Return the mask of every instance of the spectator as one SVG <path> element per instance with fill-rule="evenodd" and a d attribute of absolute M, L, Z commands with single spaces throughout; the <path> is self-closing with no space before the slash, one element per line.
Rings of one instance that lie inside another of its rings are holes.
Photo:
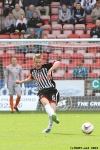
<path fill-rule="evenodd" d="M 80 60 L 77 67 L 75 67 L 73 71 L 73 75 L 75 78 L 79 77 L 86 78 L 88 75 L 88 68 L 84 66 L 83 67 L 83 63 L 82 60 Z"/>
<path fill-rule="evenodd" d="M 30 28 L 33 28 L 35 32 L 38 36 L 38 38 L 41 38 L 42 34 L 42 31 L 41 26 L 45 24 L 43 20 L 40 18 L 38 16 L 37 12 L 35 12 L 34 11 L 33 16 L 28 22 L 28 27 L 26 33 L 29 34 L 30 30 Z"/>
<path fill-rule="evenodd" d="M 61 9 L 59 9 L 59 18 L 58 23 L 61 24 L 66 24 L 64 23 L 73 24 L 74 23 L 74 19 L 72 18 L 70 8 L 69 10 L 65 4 L 63 4 Z"/>
<path fill-rule="evenodd" d="M 30 5 L 29 8 L 29 9 L 26 13 L 26 17 L 28 21 L 33 17 L 33 13 L 36 12 L 37 12 L 39 18 L 40 14 L 40 12 L 38 11 L 34 5 Z"/>
<path fill-rule="evenodd" d="M 96 0 L 82 0 L 81 3 L 82 8 L 84 8 L 84 10 L 85 10 L 87 15 L 90 14 L 94 7 L 96 3 Z"/>
<path fill-rule="evenodd" d="M 37 9 L 40 13 L 41 16 L 41 12 L 42 10 L 45 11 L 45 15 L 49 15 L 50 7 L 50 2 L 52 1 L 48 0 L 38 0 L 37 7 Z"/>
<path fill-rule="evenodd" d="M 13 0 L 5 0 L 4 5 L 3 13 L 5 17 L 9 15 L 7 14 L 13 10 L 15 5 L 15 1 Z"/>
<path fill-rule="evenodd" d="M 96 27 L 95 28 L 91 28 L 90 33 L 90 37 L 93 38 L 100 38 L 100 16 L 96 21 Z"/>
<path fill-rule="evenodd" d="M 18 33 L 20 32 L 24 34 L 26 31 L 27 20 L 22 14 L 21 16 L 20 14 L 19 19 L 17 19 L 16 24 L 16 28 L 15 32 Z"/>
<path fill-rule="evenodd" d="M 7 32 L 10 32 L 10 34 L 14 33 L 15 31 L 16 20 L 15 19 L 13 16 L 12 12 L 9 12 L 9 13 L 4 22 L 4 30 L 3 28 L 0 32 L 0 34 L 3 34 Z"/>
<path fill-rule="evenodd" d="M 99 18 L 100 16 L 100 0 L 98 0 L 96 4 L 96 6 L 92 11 L 91 16 L 93 19 L 94 24 L 95 23 L 97 18 Z"/>
<path fill-rule="evenodd" d="M 67 7 L 68 8 L 72 11 L 73 1 L 71 0 L 60 0 L 60 6 L 62 6 L 62 4 L 65 4 Z"/>
<path fill-rule="evenodd" d="M 15 4 L 19 4 L 22 9 L 24 9 L 23 6 L 23 1 L 25 0 L 15 0 Z"/>
<path fill-rule="evenodd" d="M 30 35 L 26 38 L 29 39 L 38 39 L 38 37 L 35 33 L 34 29 L 30 29 Z"/>
<path fill-rule="evenodd" d="M 26 13 L 30 5 L 35 5 L 33 6 L 37 7 L 37 0 L 24 0 L 23 3 L 24 9 Z"/>
<path fill-rule="evenodd" d="M 75 24 L 86 24 L 85 17 L 85 12 L 83 8 L 82 8 L 80 3 L 76 3 L 76 6 L 73 10 L 73 16 L 75 20 Z"/>
<path fill-rule="evenodd" d="M 14 16 L 16 20 L 19 19 L 20 15 L 24 15 L 25 17 L 25 12 L 24 11 L 20 6 L 19 4 L 15 4 L 15 9 L 12 10 L 14 11 L 12 11 Z"/>

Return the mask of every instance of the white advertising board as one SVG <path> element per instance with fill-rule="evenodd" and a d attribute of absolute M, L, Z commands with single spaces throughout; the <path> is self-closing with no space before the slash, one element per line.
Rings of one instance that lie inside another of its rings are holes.
<path fill-rule="evenodd" d="M 84 96 L 84 80 L 55 80 L 56 84 L 56 87 L 60 93 L 60 95 L 65 96 Z"/>
<path fill-rule="evenodd" d="M 23 95 L 21 98 L 21 100 L 18 106 L 19 110 L 26 111 L 31 111 L 32 109 L 32 111 L 36 110 L 38 101 L 38 96 L 34 96 L 34 95 L 31 96 L 27 95 Z M 10 111 L 9 100 L 9 96 L 0 96 L 0 111 Z M 15 104 L 16 97 L 15 95 L 14 98 L 14 102 Z"/>

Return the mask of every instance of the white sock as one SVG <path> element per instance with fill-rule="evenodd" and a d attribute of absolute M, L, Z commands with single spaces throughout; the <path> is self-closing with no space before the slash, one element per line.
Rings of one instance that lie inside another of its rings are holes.
<path fill-rule="evenodd" d="M 48 128 L 51 129 L 52 129 L 53 125 L 53 121 L 51 116 L 49 116 L 49 123 Z"/>
<path fill-rule="evenodd" d="M 55 114 L 53 108 L 49 105 L 51 104 L 46 104 L 44 107 L 48 115 L 51 116 L 54 114 Z"/>

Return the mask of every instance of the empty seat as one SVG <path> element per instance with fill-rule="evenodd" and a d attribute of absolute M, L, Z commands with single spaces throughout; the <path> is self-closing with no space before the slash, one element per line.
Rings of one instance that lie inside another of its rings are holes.
<path fill-rule="evenodd" d="M 91 66 L 91 72 L 94 73 L 98 73 L 99 76 L 100 74 L 100 63 L 93 63 Z"/>
<path fill-rule="evenodd" d="M 73 79 L 73 73 L 65 73 L 63 76 L 64 79 Z"/>
<path fill-rule="evenodd" d="M 72 63 L 67 65 L 68 69 L 68 73 L 73 73 L 73 69 L 78 65 L 76 63 Z"/>
<path fill-rule="evenodd" d="M 57 34 L 61 34 L 62 30 L 62 25 L 60 24 L 52 24 L 52 34 L 59 35 Z"/>
<path fill-rule="evenodd" d="M 63 34 L 65 34 L 68 38 L 68 35 L 72 34 L 74 30 L 74 25 L 72 24 L 64 24 L 63 27 Z"/>
<path fill-rule="evenodd" d="M 32 60 L 35 55 L 35 53 L 26 53 L 25 56 L 25 58 L 29 60 L 30 58 Z"/>
<path fill-rule="evenodd" d="M 67 65 L 66 64 L 60 63 L 60 67 L 57 68 L 53 73 L 53 77 L 57 77 L 55 78 L 59 77 L 62 78 L 60 77 L 64 77 L 62 76 L 66 73 Z"/>
<path fill-rule="evenodd" d="M 17 54 L 13 55 L 17 57 L 17 59 L 24 59 L 24 54 L 20 53 L 16 53 Z"/>
<path fill-rule="evenodd" d="M 98 73 L 89 73 L 88 76 L 88 78 L 99 78 L 99 77 Z"/>
<path fill-rule="evenodd" d="M 71 54 L 67 53 L 62 53 L 61 55 L 60 53 L 60 58 L 62 63 L 69 64 L 71 59 Z"/>
<path fill-rule="evenodd" d="M 25 63 L 21 65 L 24 70 L 27 69 L 31 69 L 33 65 L 30 63 L 26 64 L 28 63 Z"/>
<path fill-rule="evenodd" d="M 97 53 L 97 49 L 92 48 L 88 48 L 87 52 L 88 50 L 88 53 L 92 53 L 96 54 Z"/>
<path fill-rule="evenodd" d="M 78 34 L 71 34 L 67 37 L 70 38 L 80 38 Z"/>
<path fill-rule="evenodd" d="M 49 56 L 49 62 L 52 62 L 56 60 L 59 60 L 59 54 L 54 53 L 50 53 Z"/>
<path fill-rule="evenodd" d="M 82 35 L 80 34 L 84 34 L 85 30 L 85 25 L 83 24 L 76 24 L 75 27 L 75 34 Z"/>
<path fill-rule="evenodd" d="M 76 53 L 72 54 L 72 59 L 82 59 L 83 60 L 84 59 L 84 55 L 81 53 Z"/>
<path fill-rule="evenodd" d="M 8 53 L 15 54 L 15 50 L 11 49 L 12 50 L 9 49 L 5 51 L 7 52 L 5 53 Z M 1 51 L 1 50 L 0 49 L 0 51 Z"/>
<path fill-rule="evenodd" d="M 88 24 L 93 23 L 93 19 L 92 19 L 91 15 L 86 15 L 86 24 Z"/>
<path fill-rule="evenodd" d="M 52 2 L 50 8 L 51 6 L 51 15 L 56 14 L 58 14 L 59 9 L 58 9 L 60 5 L 60 2 Z"/>
<path fill-rule="evenodd" d="M 97 25 L 93 24 L 87 24 L 86 27 L 86 33 L 89 34 L 90 34 L 91 27 L 92 28 L 93 28 Z"/>
<path fill-rule="evenodd" d="M 44 15 L 42 15 L 41 18 L 45 23 L 46 25 L 50 23 L 50 16 Z"/>
<path fill-rule="evenodd" d="M 51 15 L 51 26 L 53 24 L 57 24 L 59 16 L 57 15 Z"/>
<path fill-rule="evenodd" d="M 57 37 L 57 39 L 66 39 L 67 36 L 63 34 L 58 34 Z"/>
<path fill-rule="evenodd" d="M 50 39 L 56 39 L 56 35 L 54 34 L 47 34 L 47 38 Z"/>
<path fill-rule="evenodd" d="M 49 25 L 43 25 L 41 28 L 43 29 L 42 34 L 49 34 L 51 30 L 51 26 Z"/>
<path fill-rule="evenodd" d="M 1 57 L 1 58 L 5 60 L 10 59 L 12 58 L 12 54 L 10 53 L 3 53 Z"/>
<path fill-rule="evenodd" d="M 82 34 L 81 33 L 80 38 L 90 38 L 90 34 Z"/>
<path fill-rule="evenodd" d="M 0 39 L 10 39 L 10 35 L 2 34 L 0 34 Z"/>
<path fill-rule="evenodd" d="M 94 53 L 85 53 L 84 56 L 84 63 L 92 64 L 94 60 L 95 56 Z"/>

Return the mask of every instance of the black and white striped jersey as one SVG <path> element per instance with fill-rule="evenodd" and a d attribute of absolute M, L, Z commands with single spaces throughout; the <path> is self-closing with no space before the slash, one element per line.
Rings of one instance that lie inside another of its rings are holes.
<path fill-rule="evenodd" d="M 36 81 L 38 89 L 39 92 L 44 89 L 51 88 L 55 88 L 55 81 L 54 83 L 53 79 L 49 79 L 47 78 L 47 74 L 48 70 L 52 67 L 53 63 L 50 63 L 42 65 L 41 69 L 37 70 L 39 69 L 33 68 L 30 70 L 31 75 L 31 79 L 32 78 Z"/>

